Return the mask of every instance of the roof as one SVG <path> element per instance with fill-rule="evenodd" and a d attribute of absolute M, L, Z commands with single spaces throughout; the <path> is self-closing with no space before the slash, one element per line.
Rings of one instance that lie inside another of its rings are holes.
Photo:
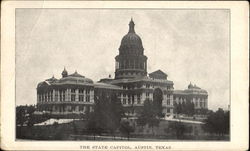
<path fill-rule="evenodd" d="M 121 87 L 114 85 L 100 82 L 96 82 L 98 83 L 94 83 L 94 87 L 96 88 L 100 88 L 111 89 L 123 89 Z"/>
<path fill-rule="evenodd" d="M 183 90 L 174 90 L 173 93 L 176 94 L 183 95 L 187 95 L 189 93 L 187 93 Z"/>
<path fill-rule="evenodd" d="M 119 50 L 120 50 L 124 51 L 128 49 L 128 48 L 132 50 L 139 50 L 137 49 L 142 50 L 143 48 L 142 41 L 139 35 L 136 34 L 134 28 L 135 25 L 132 19 L 131 20 L 129 24 L 129 32 L 122 38 Z"/>
<path fill-rule="evenodd" d="M 187 89 L 183 90 L 174 90 L 174 92 L 173 93 L 177 95 L 184 95 L 197 94 L 201 94 L 205 95 L 203 94 L 207 95 L 208 94 L 206 90 L 200 89 Z"/>
<path fill-rule="evenodd" d="M 155 71 L 149 74 L 150 75 L 156 74 L 163 75 L 167 76 L 167 74 L 160 70 L 156 70 L 158 71 Z"/>
<path fill-rule="evenodd" d="M 77 70 L 76 72 L 72 74 L 61 78 L 62 79 L 57 79 L 53 77 L 45 80 L 45 81 L 40 82 L 37 87 L 41 87 L 51 85 L 61 85 L 68 84 L 85 85 L 93 85 L 93 81 L 91 79 L 87 78 L 86 77 L 82 75 L 77 73 Z"/>
<path fill-rule="evenodd" d="M 173 81 L 171 81 L 164 79 L 153 79 L 147 76 L 143 76 L 145 77 L 139 77 L 131 79 L 115 79 L 110 82 L 111 84 L 124 83 L 130 83 L 143 81 L 152 82 L 157 82 L 164 83 L 173 84 Z"/>
<path fill-rule="evenodd" d="M 67 76 L 78 77 L 83 77 L 84 79 L 84 76 L 77 73 L 77 71 L 74 71 L 76 72 L 70 75 Z"/>

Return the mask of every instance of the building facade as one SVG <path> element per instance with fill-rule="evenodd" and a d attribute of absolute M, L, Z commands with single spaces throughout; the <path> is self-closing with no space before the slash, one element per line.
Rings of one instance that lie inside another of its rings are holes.
<path fill-rule="evenodd" d="M 109 76 L 108 78 L 104 78 L 95 83 L 92 80 L 81 75 L 76 72 L 74 74 L 68 75 L 66 68 L 62 73 L 62 79 L 57 79 L 53 77 L 38 84 L 37 89 L 37 105 L 39 111 L 48 111 L 59 114 L 76 113 L 85 113 L 87 110 L 92 112 L 95 100 L 98 96 L 105 92 L 106 95 L 117 93 L 118 99 L 125 109 L 126 116 L 136 116 L 143 105 L 145 100 L 150 100 L 157 104 L 162 108 L 162 112 L 166 115 L 171 115 L 174 111 L 174 101 L 190 100 L 190 96 L 194 102 L 204 102 L 196 106 L 197 108 L 201 107 L 207 107 L 207 93 L 201 89 L 195 86 L 190 87 L 190 89 L 179 91 L 174 91 L 174 85 L 173 81 L 169 80 L 167 74 L 160 70 L 147 74 L 147 56 L 144 55 L 144 50 L 141 38 L 136 34 L 134 21 L 131 19 L 128 32 L 122 39 L 119 49 L 119 53 L 115 58 L 115 75 L 114 79 Z"/>
<path fill-rule="evenodd" d="M 92 80 L 81 75 L 76 72 L 72 74 L 68 75 L 68 74 L 65 68 L 62 73 L 62 78 L 58 79 L 53 77 L 44 81 L 39 83 L 37 87 L 37 106 L 38 112 L 48 112 L 52 114 L 62 115 L 65 114 L 84 114 L 87 112 L 93 112 L 93 106 L 95 102 L 95 97 L 98 98 L 98 94 L 106 93 L 104 95 L 110 95 L 116 92 L 118 96 L 121 89 L 117 86 L 104 83 L 94 83 Z"/>
<path fill-rule="evenodd" d="M 174 102 L 176 102 L 178 104 L 183 102 L 187 102 L 188 101 L 193 103 L 194 105 L 194 109 L 195 109 L 197 113 L 201 113 L 205 108 L 205 110 L 208 109 L 208 94 L 206 90 L 202 89 L 195 85 L 192 85 L 191 82 L 188 86 L 188 88 L 184 90 L 175 90 L 174 93 Z"/>

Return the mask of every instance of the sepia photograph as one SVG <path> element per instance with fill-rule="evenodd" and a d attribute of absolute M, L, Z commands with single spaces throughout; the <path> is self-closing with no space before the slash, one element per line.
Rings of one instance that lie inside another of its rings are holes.
<path fill-rule="evenodd" d="M 230 13 L 228 9 L 215 10 L 189 9 L 44 9 L 27 9 L 16 9 L 16 139 L 47 140 L 111 140 L 138 141 L 217 140 L 230 141 L 230 99 L 229 94 L 230 90 L 229 71 L 230 64 L 229 55 L 230 48 L 229 43 Z"/>
<path fill-rule="evenodd" d="M 202 2 L 188 1 L 182 2 L 144 1 L 50 1 L 5 1 L 1 3 L 1 111 L 1 149 L 6 150 L 92 150 L 100 151 L 117 150 L 137 151 L 142 150 L 150 151 L 173 150 L 247 150 L 249 146 L 249 115 L 249 78 L 249 7 L 247 2 Z"/>

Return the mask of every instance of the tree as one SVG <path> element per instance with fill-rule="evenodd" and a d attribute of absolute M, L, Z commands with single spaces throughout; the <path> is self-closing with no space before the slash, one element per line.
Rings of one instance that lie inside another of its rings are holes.
<path fill-rule="evenodd" d="M 191 116 L 193 116 L 195 112 L 194 103 L 190 101 L 187 101 L 184 107 L 183 105 L 183 108 L 185 108 L 185 113 L 184 114 Z"/>
<path fill-rule="evenodd" d="M 222 136 L 225 134 L 229 134 L 229 115 L 230 115 L 229 111 L 225 112 L 223 109 L 219 108 L 216 112 L 210 112 L 206 120 L 205 121 L 205 125 L 204 123 L 203 129 L 207 132 L 214 134 L 216 134 Z"/>
<path fill-rule="evenodd" d="M 162 104 L 163 96 L 163 92 L 158 88 L 154 90 L 153 97 L 153 106 L 154 110 L 159 117 L 164 117 L 164 115 L 162 113 L 162 108 L 163 110 Z"/>
<path fill-rule="evenodd" d="M 172 132 L 174 132 L 177 138 L 178 139 L 179 139 L 183 138 L 184 134 L 184 133 L 188 131 L 188 129 L 183 123 L 178 121 L 178 123 L 176 120 L 175 122 L 171 122 L 169 125 L 169 129 L 170 128 Z"/>
<path fill-rule="evenodd" d="M 174 113 L 176 114 L 180 114 L 181 113 L 179 103 L 178 104 L 175 100 L 174 102 Z"/>
<path fill-rule="evenodd" d="M 119 129 L 121 133 L 127 135 L 127 136 L 128 141 L 130 137 L 130 133 L 133 132 L 134 132 L 134 127 L 130 126 L 129 122 L 127 121 L 123 121 L 123 123 L 122 121 Z"/>
<path fill-rule="evenodd" d="M 143 125 L 144 127 L 147 123 L 148 125 L 151 129 L 153 134 L 154 134 L 153 128 L 156 126 L 159 126 L 160 120 L 159 116 L 158 115 L 158 111 L 156 111 L 154 110 L 154 106 L 152 102 L 153 101 L 151 101 L 147 99 L 144 101 L 144 105 L 142 111 L 139 116 L 138 119 L 139 122 L 137 124 L 143 127 Z"/>
<path fill-rule="evenodd" d="M 22 106 L 17 106 L 16 109 L 16 124 L 19 125 L 23 126 L 25 122 L 26 123 L 27 123 L 28 126 L 33 126 L 34 122 L 35 124 L 35 119 L 33 114 L 35 111 L 36 110 L 34 105 L 30 105 L 28 106 L 26 105 L 24 106 L 20 105 Z"/>
<path fill-rule="evenodd" d="M 100 135 L 103 130 L 99 124 L 96 118 L 96 116 L 94 112 L 90 112 L 92 113 L 89 113 L 89 118 L 86 128 L 87 126 L 87 131 L 92 134 L 94 135 L 94 141 L 95 139 L 96 134 L 99 134 Z"/>
<path fill-rule="evenodd" d="M 22 126 L 23 126 L 24 122 L 25 123 L 26 120 L 25 113 L 26 115 L 25 108 L 21 106 L 17 106 L 16 109 L 16 124 Z"/>
<path fill-rule="evenodd" d="M 185 101 L 178 103 L 174 102 L 174 112 L 177 114 L 183 114 L 187 115 L 192 116 L 195 114 L 195 107 L 193 102 L 189 101 Z"/>
<path fill-rule="evenodd" d="M 90 120 L 88 122 L 89 128 L 88 130 L 95 134 L 95 131 L 99 131 L 98 132 L 105 130 L 107 131 L 115 137 L 115 133 L 116 131 L 120 126 L 121 119 L 124 115 L 124 111 L 120 101 L 117 96 L 117 95 L 113 93 L 114 94 L 107 93 L 103 93 L 99 96 L 96 96 L 95 101 L 94 111 L 90 118 L 89 117 Z M 90 127 L 92 126 L 93 128 Z"/>

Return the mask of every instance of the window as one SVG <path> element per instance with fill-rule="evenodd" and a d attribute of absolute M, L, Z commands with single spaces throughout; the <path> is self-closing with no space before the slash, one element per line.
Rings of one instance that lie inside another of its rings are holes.
<path fill-rule="evenodd" d="M 60 98 L 59 96 L 60 100 L 61 102 L 62 100 L 62 91 L 60 89 L 59 94 Z"/>
<path fill-rule="evenodd" d="M 75 94 L 72 94 L 71 97 L 71 101 L 75 101 Z"/>
<path fill-rule="evenodd" d="M 149 92 L 146 92 L 146 97 L 148 100 L 149 96 Z"/>
<path fill-rule="evenodd" d="M 79 111 L 83 111 L 84 109 L 82 105 L 79 106 Z"/>
<path fill-rule="evenodd" d="M 90 96 L 88 94 L 86 97 L 86 102 L 90 102 Z"/>
<path fill-rule="evenodd" d="M 42 100 L 42 98 L 40 94 L 38 100 L 40 103 Z"/>
<path fill-rule="evenodd" d="M 170 113 L 170 109 L 168 107 L 167 112 L 168 113 Z"/>
<path fill-rule="evenodd" d="M 51 101 L 53 101 L 53 91 L 51 91 Z"/>
<path fill-rule="evenodd" d="M 128 98 L 128 104 L 131 104 L 131 99 L 129 95 Z"/>
<path fill-rule="evenodd" d="M 88 88 L 86 91 L 86 94 L 89 94 L 90 92 L 90 90 Z"/>
<path fill-rule="evenodd" d="M 65 91 L 62 91 L 62 96 L 61 94 L 62 98 L 62 101 L 65 101 Z"/>
<path fill-rule="evenodd" d="M 48 95 L 48 103 L 50 100 L 50 93 L 46 94 Z"/>
<path fill-rule="evenodd" d="M 86 91 L 86 102 L 90 102 L 90 90 L 88 88 Z"/>
<path fill-rule="evenodd" d="M 71 93 L 75 93 L 75 89 L 71 89 Z"/>
<path fill-rule="evenodd" d="M 126 104 L 126 100 L 127 99 L 123 98 L 123 102 L 121 103 Z"/>
<path fill-rule="evenodd" d="M 55 101 L 58 101 L 58 91 L 55 91 Z"/>
<path fill-rule="evenodd" d="M 82 94 L 84 93 L 84 89 L 79 89 L 79 93 Z"/>
<path fill-rule="evenodd" d="M 137 103 L 140 104 L 141 104 L 140 94 L 137 94 Z"/>
<path fill-rule="evenodd" d="M 171 100 L 167 99 L 167 105 L 170 105 L 170 101 Z"/>
<path fill-rule="evenodd" d="M 79 95 L 79 101 L 82 102 L 84 101 L 84 96 L 83 95 Z"/>
<path fill-rule="evenodd" d="M 202 107 L 202 102 L 200 100 L 200 107 Z"/>
<path fill-rule="evenodd" d="M 150 88 L 150 84 L 146 84 L 146 88 Z"/>

